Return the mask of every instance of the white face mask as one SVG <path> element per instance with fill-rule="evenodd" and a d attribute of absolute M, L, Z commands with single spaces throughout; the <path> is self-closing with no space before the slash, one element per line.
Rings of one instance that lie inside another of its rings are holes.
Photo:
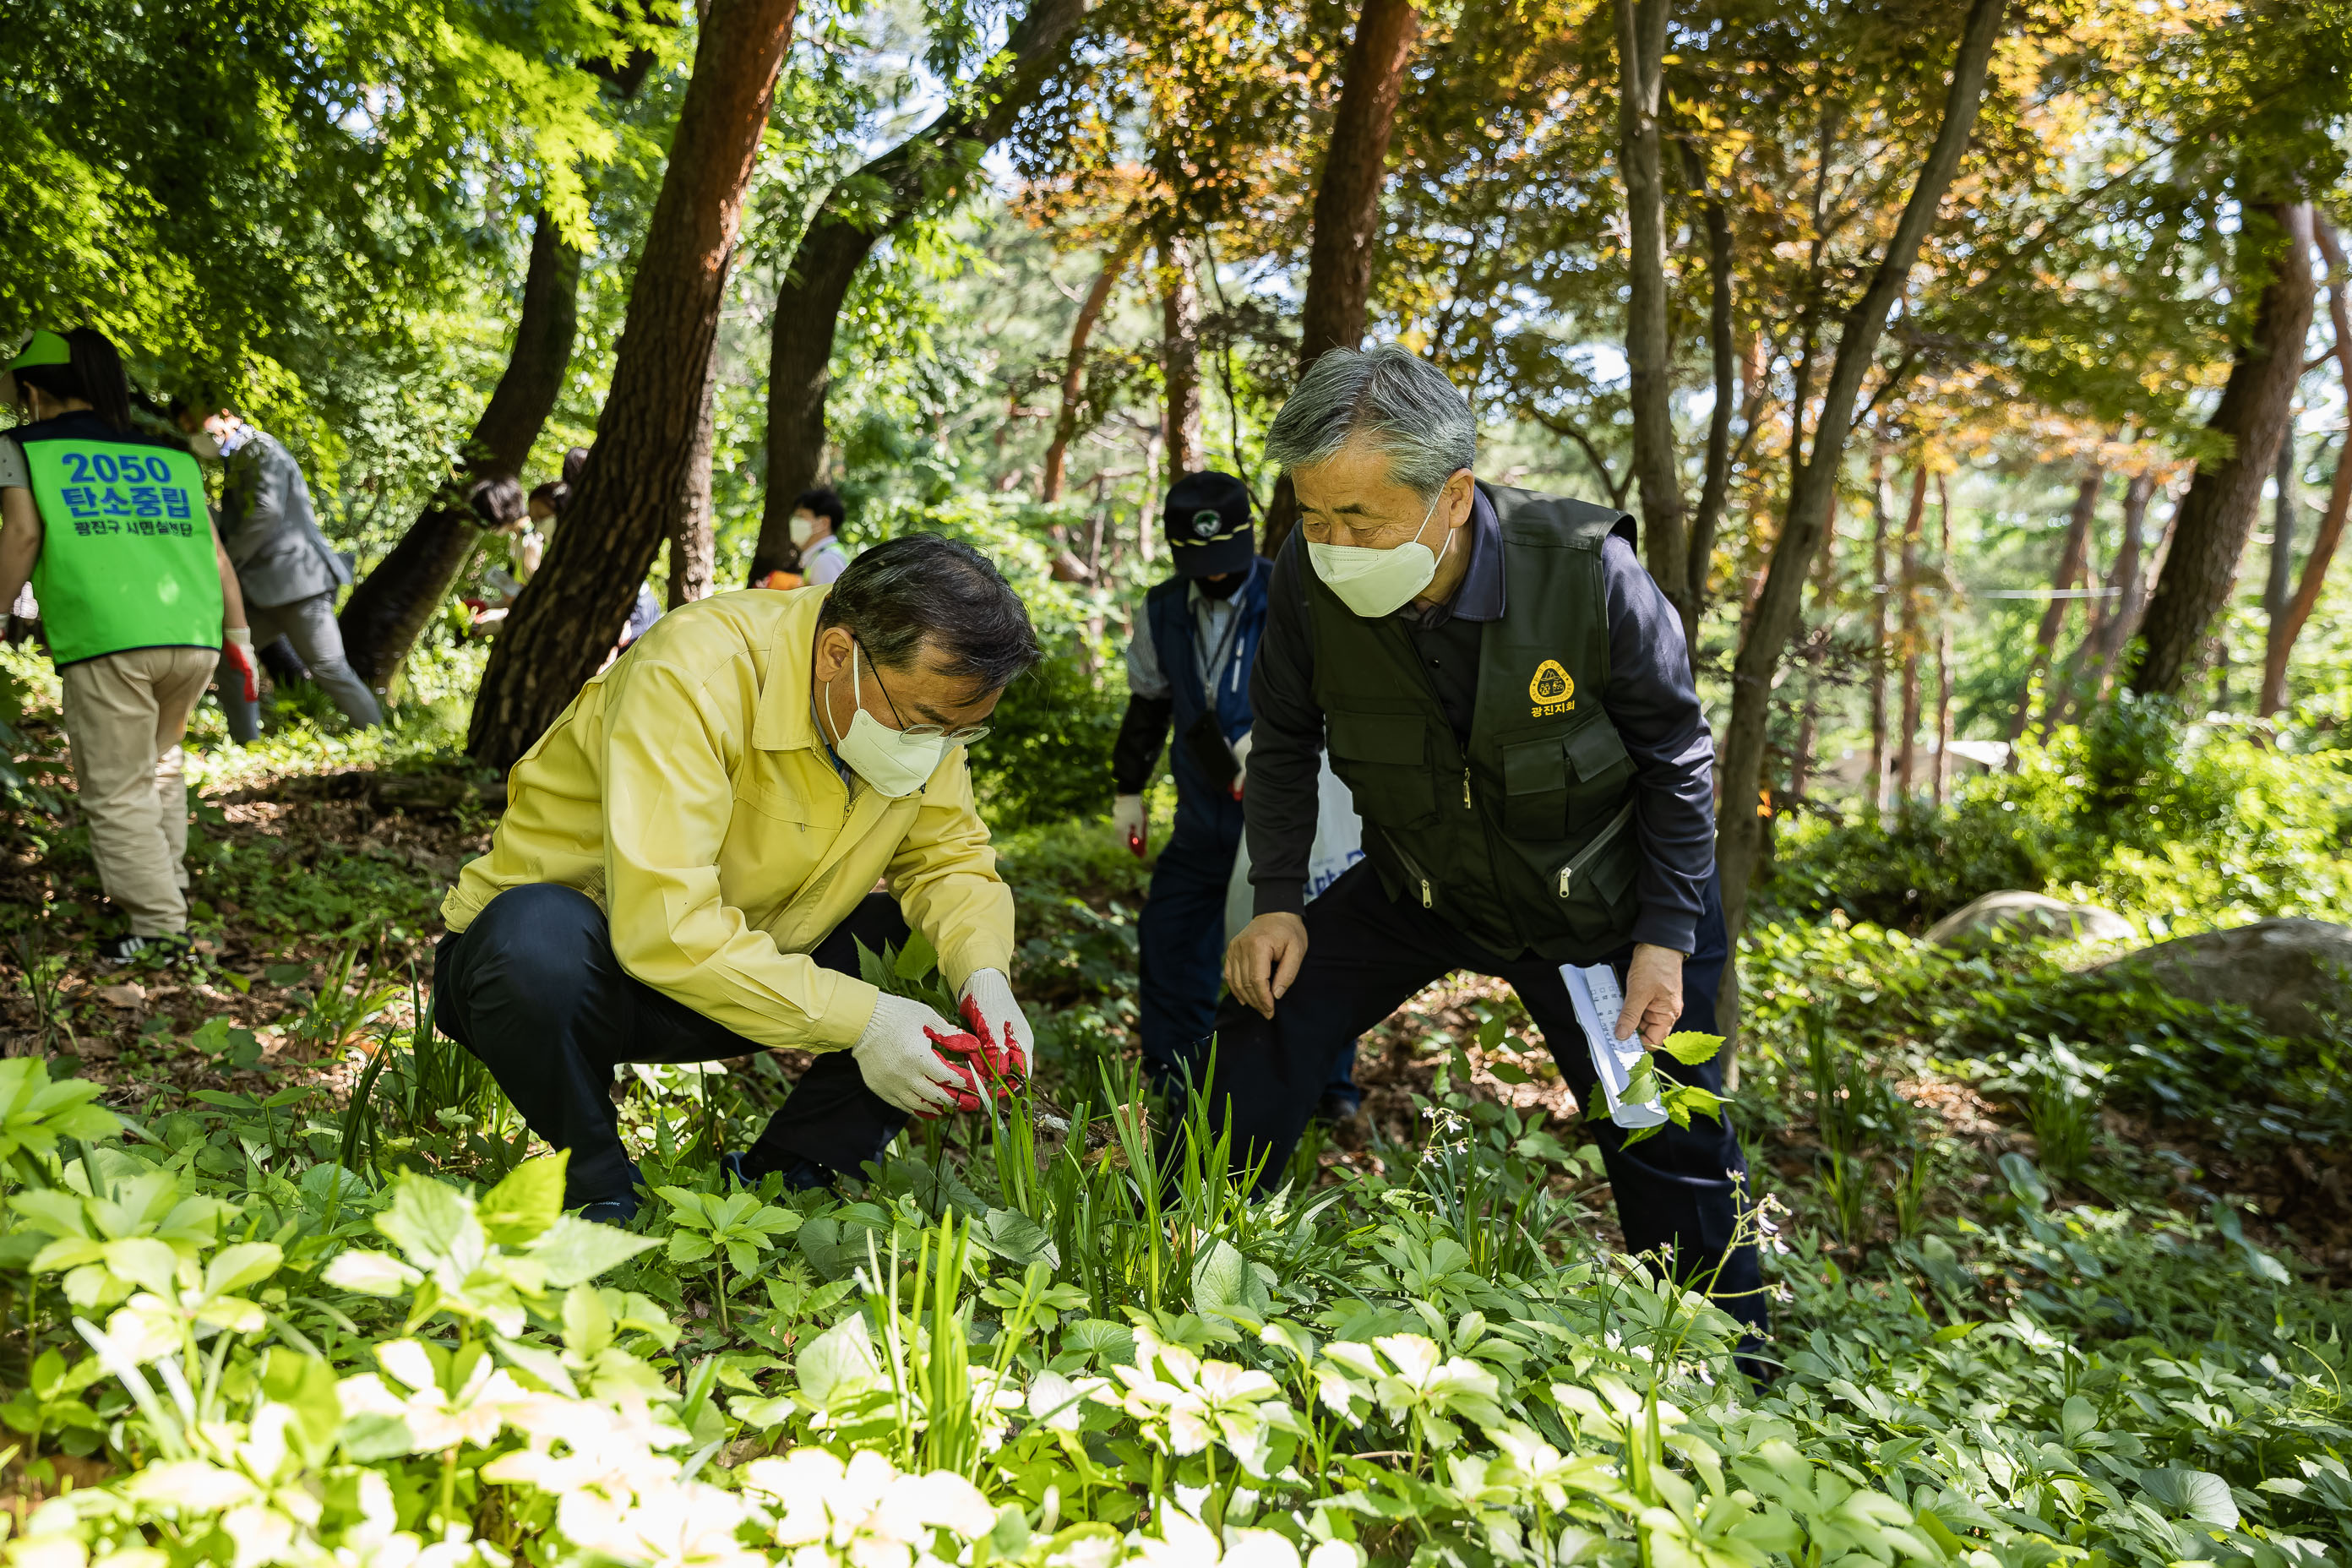
<path fill-rule="evenodd" d="M 854 716 L 845 735 L 834 719 L 831 689 L 824 693 L 824 718 L 839 758 L 878 793 L 892 799 L 911 795 L 922 789 L 942 761 L 950 742 L 944 734 L 911 735 L 887 727 L 863 708 L 858 669 L 859 648 L 853 639 L 852 665 Z"/>
<path fill-rule="evenodd" d="M 804 547 L 809 544 L 820 527 L 821 520 L 814 517 L 795 513 L 789 521 L 790 537 L 796 547 Z"/>
<path fill-rule="evenodd" d="M 221 443 L 211 435 L 201 433 L 188 437 L 188 446 L 192 455 L 202 460 L 218 461 L 223 456 Z"/>
<path fill-rule="evenodd" d="M 1349 610 L 1365 618 L 1382 617 L 1402 607 L 1423 591 L 1434 577 L 1439 556 L 1420 540 L 1444 493 L 1441 489 L 1412 538 L 1394 548 L 1381 549 L 1307 542 L 1307 549 L 1317 574 Z"/>

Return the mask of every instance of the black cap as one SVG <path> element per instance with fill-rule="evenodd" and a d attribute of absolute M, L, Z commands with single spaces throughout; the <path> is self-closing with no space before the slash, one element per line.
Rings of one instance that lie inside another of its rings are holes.
<path fill-rule="evenodd" d="M 1177 574 L 1190 578 L 1249 571 L 1255 551 L 1249 491 L 1238 478 L 1212 469 L 1184 476 L 1168 491 L 1163 514 L 1164 529 Z"/>

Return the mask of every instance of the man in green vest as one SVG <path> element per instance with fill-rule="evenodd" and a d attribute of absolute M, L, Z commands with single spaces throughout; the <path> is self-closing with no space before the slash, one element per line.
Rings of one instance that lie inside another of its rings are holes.
<path fill-rule="evenodd" d="M 1472 411 L 1444 374 L 1400 347 L 1328 353 L 1311 367 L 1269 430 L 1266 455 L 1294 483 L 1301 522 L 1277 556 L 1251 694 L 1255 722 L 1244 806 L 1255 916 L 1229 946 L 1209 1092 L 1210 1126 L 1231 1117 L 1236 1168 L 1264 1160 L 1262 1185 L 1275 1185 L 1339 1052 L 1425 986 L 1457 969 L 1504 978 L 1517 991 L 1580 1103 L 1594 1092 L 1597 1055 L 1656 1046 L 1675 1030 L 1710 1031 L 1727 944 L 1713 863 L 1712 747 L 1676 614 L 1633 554 L 1633 520 L 1612 509 L 1476 482 Z M 1628 1147 L 1615 1121 L 1595 1122 L 1630 1252 L 1656 1255 L 1759 1331 L 1765 1320 L 1756 1249 L 1739 1237 L 1744 1161 L 1727 1121 L 1698 1115 Z M 1302 893 L 1317 814 L 1318 755 L 1326 746 L 1364 822 L 1364 858 L 1308 905 Z M 1713 1066 L 1685 1067 L 1660 1055 L 1658 1068 L 1675 1080 L 1719 1088 Z M 1623 1000 L 1595 1019 L 1596 1042 L 1578 1021 L 1616 990 Z"/>
<path fill-rule="evenodd" d="M 248 701 L 256 684 L 249 636 L 235 573 L 209 520 L 201 474 L 189 453 L 132 429 L 126 377 L 116 348 L 92 328 L 62 334 L 38 330 L 7 366 L 0 396 L 30 420 L 0 436 L 0 604 L 13 603 L 29 578 L 63 689 L 63 719 L 100 881 L 129 928 L 100 944 L 100 959 L 120 963 L 143 953 L 170 958 L 187 951 L 184 856 L 188 815 L 180 750 L 187 718 L 225 655 Z"/>

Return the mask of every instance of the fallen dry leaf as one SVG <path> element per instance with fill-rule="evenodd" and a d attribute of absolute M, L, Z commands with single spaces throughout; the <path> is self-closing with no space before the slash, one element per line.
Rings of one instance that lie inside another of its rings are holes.
<path fill-rule="evenodd" d="M 97 987 L 95 994 L 114 1006 L 126 1008 L 138 1006 L 145 1001 L 145 992 L 138 984 L 125 984 Z"/>

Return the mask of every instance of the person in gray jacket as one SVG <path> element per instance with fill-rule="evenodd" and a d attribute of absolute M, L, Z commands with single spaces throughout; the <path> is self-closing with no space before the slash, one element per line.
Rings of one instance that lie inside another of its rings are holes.
<path fill-rule="evenodd" d="M 348 663 L 335 616 L 336 592 L 353 581 L 349 564 L 328 545 L 317 524 L 307 483 L 297 461 L 282 444 L 229 410 L 175 401 L 172 416 L 198 457 L 219 460 L 226 468 L 220 531 L 244 594 L 257 647 L 286 638 L 334 703 L 358 727 L 381 724 L 383 716 L 375 696 Z M 258 707 L 226 701 L 232 735 L 242 743 L 258 735 Z"/>

